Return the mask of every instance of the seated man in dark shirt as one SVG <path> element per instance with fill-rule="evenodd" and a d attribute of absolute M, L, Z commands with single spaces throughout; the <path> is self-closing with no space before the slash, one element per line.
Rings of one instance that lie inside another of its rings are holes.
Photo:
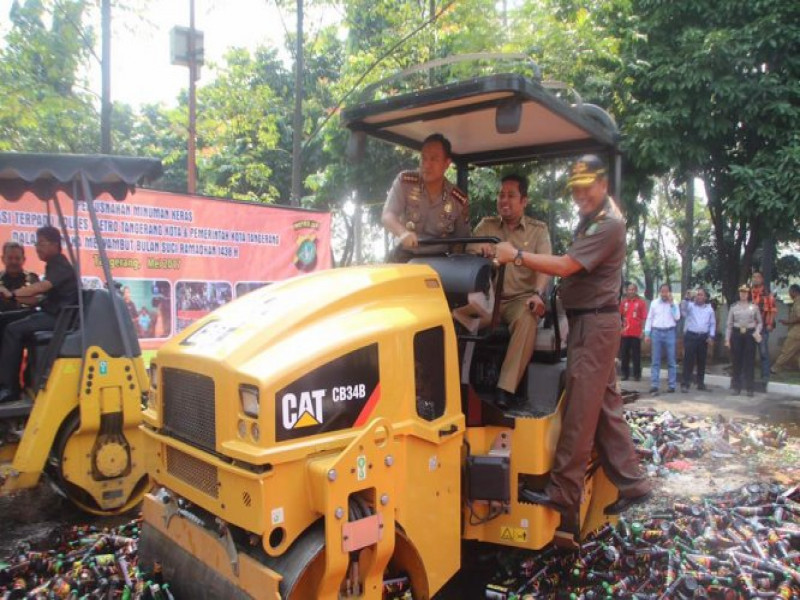
<path fill-rule="evenodd" d="M 18 290 L 23 287 L 39 281 L 39 277 L 35 274 L 24 270 L 23 268 L 25 260 L 24 247 L 16 241 L 8 241 L 4 243 L 2 253 L 2 261 L 4 269 L 0 274 L 0 286 L 10 291 Z M 4 312 L 14 310 L 21 308 L 18 302 L 8 300 L 3 297 L 0 300 L 0 312 Z"/>
<path fill-rule="evenodd" d="M 78 288 L 75 271 L 61 251 L 61 234 L 55 227 L 47 226 L 38 229 L 36 247 L 38 257 L 46 264 L 44 280 L 13 291 L 0 285 L 0 295 L 7 300 L 14 300 L 24 304 L 39 304 L 40 310 L 10 324 L 5 329 L 0 346 L 0 402 L 15 401 L 19 395 L 19 374 L 25 337 L 37 331 L 50 331 L 54 328 L 57 316 L 62 307 L 78 303 Z M 43 295 L 41 301 L 37 300 L 39 295 Z"/>

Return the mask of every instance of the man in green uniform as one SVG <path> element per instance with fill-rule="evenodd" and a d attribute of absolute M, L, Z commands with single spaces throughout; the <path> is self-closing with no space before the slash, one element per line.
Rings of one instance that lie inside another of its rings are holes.
<path fill-rule="evenodd" d="M 467 194 L 445 179 L 445 173 L 451 163 L 451 144 L 442 134 L 432 134 L 423 142 L 419 171 L 402 171 L 396 178 L 388 194 L 382 213 L 382 223 L 387 230 L 397 238 L 397 245 L 390 255 L 389 260 L 395 262 L 406 262 L 415 255 L 440 254 L 448 249 L 448 245 L 419 246 L 419 239 L 465 237 L 470 236 Z"/>
<path fill-rule="evenodd" d="M 545 311 L 544 296 L 550 277 L 546 274 L 530 270 L 520 265 L 508 265 L 505 271 L 500 308 L 502 321 L 509 325 L 511 337 L 498 380 L 496 394 L 496 404 L 501 408 L 506 409 L 519 400 L 514 394 L 534 353 L 538 321 Z M 551 254 L 551 244 L 546 224 L 523 214 L 528 201 L 528 178 L 513 173 L 503 178 L 497 200 L 498 216 L 485 217 L 474 230 L 474 236 L 493 236 L 511 243 L 516 247 L 539 254 Z M 479 247 L 480 253 L 491 258 L 495 250 L 491 244 L 484 244 Z"/>
<path fill-rule="evenodd" d="M 613 200 L 607 195 L 608 183 L 605 164 L 596 156 L 587 154 L 573 164 L 569 184 L 580 218 L 572 243 L 564 256 L 549 256 L 530 253 L 507 242 L 496 245 L 496 258 L 500 263 L 520 262 L 532 270 L 562 277 L 561 296 L 569 321 L 568 353 L 566 375 L 566 398 L 561 431 L 548 484 L 543 492 L 524 490 L 521 497 L 530 502 L 548 506 L 565 514 L 574 513 L 580 504 L 585 476 L 593 446 L 597 451 L 606 475 L 619 490 L 620 498 L 605 508 L 606 514 L 616 514 L 649 498 L 652 492 L 648 480 L 641 472 L 629 429 L 623 415 L 623 404 L 616 385 L 615 360 L 620 343 L 619 292 L 626 249 L 625 238 L 625 221 Z"/>

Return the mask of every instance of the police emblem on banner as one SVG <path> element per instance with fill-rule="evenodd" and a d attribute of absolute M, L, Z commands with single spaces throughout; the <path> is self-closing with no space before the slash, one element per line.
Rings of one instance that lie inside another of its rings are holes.
<path fill-rule="evenodd" d="M 296 233 L 295 240 L 295 254 L 293 261 L 296 268 L 301 271 L 311 271 L 315 269 L 317 262 L 317 231 L 320 226 L 319 222 L 312 220 L 303 220 L 293 223 L 293 227 Z"/>

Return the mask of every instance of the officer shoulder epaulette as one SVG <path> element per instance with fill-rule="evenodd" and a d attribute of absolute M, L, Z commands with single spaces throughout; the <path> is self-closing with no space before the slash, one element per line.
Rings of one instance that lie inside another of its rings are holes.
<path fill-rule="evenodd" d="M 453 185 L 451 192 L 452 196 L 459 202 L 462 204 L 466 204 L 468 202 L 468 198 L 467 194 L 457 187 Z"/>
<path fill-rule="evenodd" d="M 401 174 L 401 180 L 406 183 L 411 183 L 415 184 L 421 181 L 420 175 L 418 171 L 403 171 Z"/>
<path fill-rule="evenodd" d="M 547 226 L 544 222 L 533 218 L 534 217 L 525 216 L 526 221 L 527 225 L 540 228 L 546 228 Z"/>
<path fill-rule="evenodd" d="M 485 216 L 480 220 L 479 226 L 482 225 L 500 226 L 502 222 L 502 218 L 499 216 Z"/>

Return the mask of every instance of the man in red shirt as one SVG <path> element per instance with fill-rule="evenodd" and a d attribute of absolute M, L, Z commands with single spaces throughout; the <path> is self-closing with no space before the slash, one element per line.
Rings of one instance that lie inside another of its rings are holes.
<path fill-rule="evenodd" d="M 775 327 L 775 320 L 777 313 L 774 295 L 765 287 L 763 275 L 757 271 L 753 273 L 751 289 L 752 298 L 752 302 L 758 307 L 761 314 L 763 326 L 761 334 L 761 340 L 757 345 L 761 361 L 761 379 L 764 381 L 768 380 L 770 372 L 770 364 L 768 348 L 769 334 Z"/>
<path fill-rule="evenodd" d="M 641 380 L 641 339 L 643 328 L 647 315 L 647 307 L 645 301 L 639 296 L 636 284 L 628 282 L 626 286 L 626 295 L 619 306 L 622 319 L 621 341 L 620 352 L 622 380 L 628 380 L 630 373 L 629 367 L 632 357 L 633 365 L 633 376 L 636 382 Z"/>

